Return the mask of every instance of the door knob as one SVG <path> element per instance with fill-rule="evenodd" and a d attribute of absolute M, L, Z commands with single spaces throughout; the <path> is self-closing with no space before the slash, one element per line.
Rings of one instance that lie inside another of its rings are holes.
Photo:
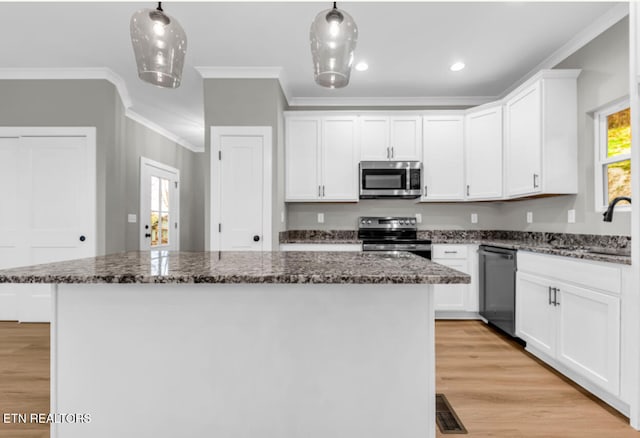
<path fill-rule="evenodd" d="M 81 235 L 79 238 L 80 241 L 83 242 L 87 239 L 86 238 L 84 235 Z"/>
<path fill-rule="evenodd" d="M 260 240 L 260 236 L 258 235 L 254 235 L 253 237 L 253 241 L 256 242 L 258 242 Z"/>

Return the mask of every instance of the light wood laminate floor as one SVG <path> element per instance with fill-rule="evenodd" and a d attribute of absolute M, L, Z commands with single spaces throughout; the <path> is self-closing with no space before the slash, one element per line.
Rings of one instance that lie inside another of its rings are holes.
<path fill-rule="evenodd" d="M 436 321 L 436 392 L 444 393 L 469 432 L 468 437 L 541 438 L 640 438 L 640 433 L 629 426 L 626 418 L 529 354 L 518 344 L 479 321 Z M 437 437 L 456 436 L 437 433 Z"/>
<path fill-rule="evenodd" d="M 630 428 L 626 418 L 533 358 L 517 344 L 477 321 L 437 321 L 436 326 L 437 374 L 437 391 L 445 393 L 469 432 L 469 437 L 543 438 L 640 438 L 640 433 Z M 0 322 L 0 413 L 23 412 L 49 413 L 49 324 L 21 324 L 10 322 Z M 45 425 L 4 424 L 0 423 L 0 438 L 49 438 L 49 428 Z"/>

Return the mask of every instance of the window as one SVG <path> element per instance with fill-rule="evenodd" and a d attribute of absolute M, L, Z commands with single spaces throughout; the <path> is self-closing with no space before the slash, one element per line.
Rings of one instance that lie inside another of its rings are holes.
<path fill-rule="evenodd" d="M 169 244 L 169 181 L 168 179 L 151 176 L 151 183 L 151 247 L 155 247 Z"/>
<path fill-rule="evenodd" d="M 630 110 L 627 98 L 596 113 L 595 145 L 596 152 L 595 169 L 595 177 L 596 210 L 604 211 L 607 207 L 611 200 L 619 196 L 631 196 L 631 139 Z M 629 209 L 628 204 L 621 204 L 617 209 Z"/>

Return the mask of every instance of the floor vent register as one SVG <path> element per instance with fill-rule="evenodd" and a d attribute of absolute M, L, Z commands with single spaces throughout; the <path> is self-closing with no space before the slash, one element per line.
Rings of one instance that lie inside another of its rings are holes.
<path fill-rule="evenodd" d="M 467 431 L 444 394 L 436 394 L 436 421 L 441 433 L 444 434 L 467 434 Z"/>

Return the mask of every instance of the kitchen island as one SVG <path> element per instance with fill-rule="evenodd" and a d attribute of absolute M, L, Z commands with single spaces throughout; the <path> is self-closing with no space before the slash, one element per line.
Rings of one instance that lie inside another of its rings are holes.
<path fill-rule="evenodd" d="M 386 438 L 391 437 L 422 438 L 435 436 L 435 378 L 433 284 L 470 282 L 467 275 L 411 254 L 320 252 L 131 252 L 100 257 L 0 271 L 0 282 L 52 283 L 53 317 L 51 327 L 51 413 L 90 416 L 90 422 L 74 421 L 52 424 L 52 438 L 216 437 L 253 438 Z"/>

